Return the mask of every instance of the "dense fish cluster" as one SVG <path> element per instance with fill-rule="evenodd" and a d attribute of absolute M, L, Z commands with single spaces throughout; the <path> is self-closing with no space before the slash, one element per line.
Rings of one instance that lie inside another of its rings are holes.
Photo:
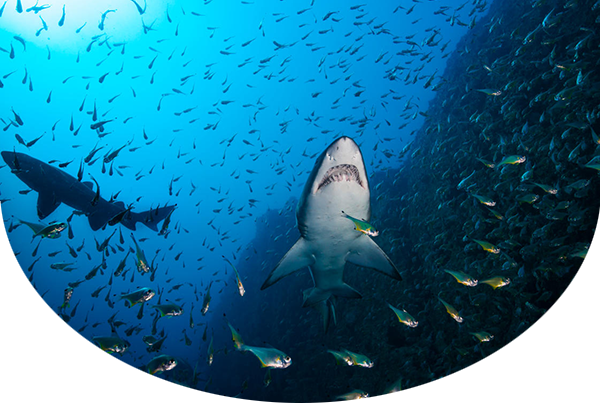
<path fill-rule="evenodd" d="M 413 387 L 453 373 L 496 351 L 528 328 L 555 302 L 576 273 L 588 249 L 598 216 L 599 126 L 598 78 L 600 2 L 571 0 L 525 1 L 413 1 L 356 3 L 310 0 L 299 2 L 124 0 L 43 4 L 9 0 L 0 5 L 0 116 L 3 165 L 0 171 L 0 197 L 9 238 L 21 266 L 35 288 L 62 319 L 99 348 L 152 375 L 211 393 L 268 401 L 313 401 L 352 400 Z M 339 193 L 334 218 L 305 228 L 307 190 L 314 181 L 314 193 L 353 186 L 366 192 L 366 200 L 357 210 L 356 193 Z M 360 164 L 343 160 L 331 150 L 351 136 L 359 148 Z M 334 282 L 320 259 L 334 256 L 348 252 Z M 312 257 L 306 252 L 290 255 L 302 241 L 325 253 Z"/>

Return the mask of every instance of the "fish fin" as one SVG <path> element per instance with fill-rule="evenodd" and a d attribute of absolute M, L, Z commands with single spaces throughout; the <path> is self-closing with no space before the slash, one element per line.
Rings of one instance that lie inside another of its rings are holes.
<path fill-rule="evenodd" d="M 105 226 L 112 217 L 107 216 L 105 211 L 102 209 L 97 209 L 88 215 L 89 224 L 92 230 L 96 231 Z"/>
<path fill-rule="evenodd" d="M 352 246 L 352 252 L 347 256 L 346 260 L 351 263 L 359 266 L 373 269 L 388 276 L 397 280 L 403 280 L 398 270 L 394 264 L 389 258 L 369 236 L 359 236 L 354 242 Z"/>
<path fill-rule="evenodd" d="M 167 217 L 176 207 L 176 205 L 172 206 L 167 206 L 149 210 L 138 213 L 131 212 L 124 217 L 121 223 L 127 228 L 133 231 L 136 231 L 136 225 L 138 222 L 143 224 L 150 229 L 158 233 L 158 229 L 157 225 Z"/>
<path fill-rule="evenodd" d="M 309 266 L 314 263 L 315 259 L 308 249 L 307 242 L 301 237 L 284 256 L 270 274 L 261 287 L 261 290 L 263 290 L 276 283 L 276 282 L 302 268 Z"/>
<path fill-rule="evenodd" d="M 56 201 L 55 195 L 51 192 L 41 192 L 38 194 L 37 207 L 37 212 L 39 219 L 43 219 L 50 215 L 61 203 Z"/>
<path fill-rule="evenodd" d="M 244 342 L 240 334 L 234 329 L 232 325 L 228 322 L 228 325 L 231 331 L 232 335 L 232 337 L 235 347 L 236 350 L 245 350 L 243 349 L 244 345 Z"/>
<path fill-rule="evenodd" d="M 325 302 L 331 295 L 331 291 L 325 291 L 315 287 L 315 288 L 305 290 L 303 293 L 304 300 L 303 307 L 313 306 Z M 316 307 L 314 308 L 321 312 L 320 308 Z"/>
<path fill-rule="evenodd" d="M 81 183 L 90 189 L 94 190 L 93 189 L 93 185 L 94 186 L 93 182 L 88 181 L 85 181 L 81 182 Z"/>
<path fill-rule="evenodd" d="M 342 297 L 347 298 L 358 299 L 362 298 L 362 295 L 357 291 L 348 285 L 349 284 L 342 283 L 341 284 L 335 287 L 331 288 L 331 290 L 330 290 L 333 295 Z"/>
<path fill-rule="evenodd" d="M 330 327 L 336 324 L 335 312 L 333 305 L 330 300 L 326 300 L 315 304 L 313 307 L 321 314 L 323 321 L 324 332 L 327 333 Z M 338 360 L 337 356 L 333 355 L 335 356 L 339 366 L 341 364 Z M 330 350 L 327 351 L 331 352 Z"/>

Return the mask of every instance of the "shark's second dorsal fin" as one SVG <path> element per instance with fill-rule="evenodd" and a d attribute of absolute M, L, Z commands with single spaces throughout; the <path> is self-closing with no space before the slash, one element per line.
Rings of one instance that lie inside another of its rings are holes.
<path fill-rule="evenodd" d="M 296 271 L 311 265 L 314 264 L 315 259 L 308 249 L 306 241 L 301 237 L 292 247 L 280 261 L 270 274 L 269 276 L 260 289 L 263 290 L 272 285 L 281 279 L 291 274 Z"/>
<path fill-rule="evenodd" d="M 346 260 L 351 263 L 359 266 L 373 269 L 389 276 L 397 280 L 402 280 L 402 277 L 393 263 L 389 258 L 369 236 L 361 235 L 353 242 L 350 255 L 349 253 Z"/>
<path fill-rule="evenodd" d="M 57 202 L 55 195 L 51 192 L 41 192 L 38 194 L 37 207 L 37 213 L 40 220 L 44 219 L 57 209 L 56 208 L 61 204 L 58 200 Z"/>
<path fill-rule="evenodd" d="M 93 182 L 88 181 L 85 181 L 81 182 L 81 183 L 90 189 L 93 190 Z"/>

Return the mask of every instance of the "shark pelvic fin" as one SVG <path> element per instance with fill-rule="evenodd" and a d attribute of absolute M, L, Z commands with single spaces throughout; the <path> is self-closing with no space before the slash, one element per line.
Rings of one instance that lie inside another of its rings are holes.
<path fill-rule="evenodd" d="M 267 288 L 283 278 L 295 272 L 296 271 L 313 264 L 315 260 L 314 256 L 308 251 L 307 242 L 301 237 L 292 247 L 280 261 L 263 284 L 260 290 L 263 290 Z"/>
<path fill-rule="evenodd" d="M 53 193 L 51 192 L 41 192 L 38 194 L 37 207 L 37 212 L 39 219 L 44 219 L 56 210 L 56 209 L 61 203 L 57 201 Z"/>
<path fill-rule="evenodd" d="M 352 245 L 352 252 L 348 255 L 346 260 L 351 263 L 359 266 L 373 269 L 388 276 L 397 280 L 403 280 L 397 268 L 389 258 L 370 237 L 365 235 L 357 238 Z"/>
<path fill-rule="evenodd" d="M 323 321 L 324 331 L 326 334 L 331 326 L 335 326 L 337 323 L 335 313 L 335 309 L 331 299 L 327 299 L 329 300 L 322 301 L 312 306 L 320 313 Z"/>

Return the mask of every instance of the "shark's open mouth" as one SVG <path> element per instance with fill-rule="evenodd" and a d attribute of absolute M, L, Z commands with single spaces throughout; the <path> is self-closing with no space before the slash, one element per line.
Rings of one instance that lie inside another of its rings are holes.
<path fill-rule="evenodd" d="M 360 177 L 358 168 L 356 166 L 348 164 L 343 164 L 332 167 L 328 170 L 319 184 L 317 190 L 319 190 L 324 187 L 333 182 L 344 182 L 342 181 L 351 182 L 357 182 L 360 186 L 364 188 L 364 186 Z"/>

